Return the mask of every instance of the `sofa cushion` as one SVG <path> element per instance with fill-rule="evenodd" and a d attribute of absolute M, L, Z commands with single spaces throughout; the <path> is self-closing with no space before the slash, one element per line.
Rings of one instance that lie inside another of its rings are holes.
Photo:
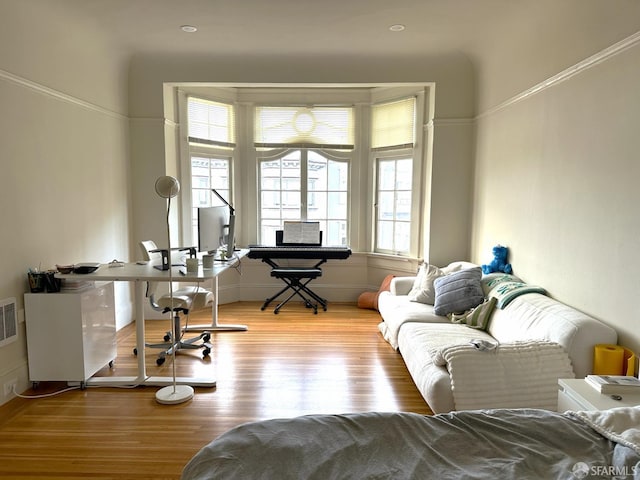
<path fill-rule="evenodd" d="M 491 298 L 486 300 L 476 307 L 461 314 L 451 313 L 449 317 L 452 323 L 463 324 L 471 328 L 483 330 L 486 330 L 488 323 L 496 304 L 496 298 Z"/>
<path fill-rule="evenodd" d="M 497 284 L 489 291 L 488 296 L 497 299 L 497 308 L 502 309 L 505 307 L 514 299 L 523 294 L 534 293 L 545 294 L 546 292 L 544 288 L 534 285 L 527 284 L 523 282 L 511 281 L 506 281 Z"/>
<path fill-rule="evenodd" d="M 435 279 L 444 275 L 444 272 L 439 268 L 429 264 L 423 263 L 420 267 L 411 290 L 408 295 L 409 301 L 433 305 L 435 300 L 435 291 L 433 283 Z"/>
<path fill-rule="evenodd" d="M 480 282 L 482 275 L 481 267 L 476 267 L 458 271 L 434 280 L 435 294 L 434 312 L 438 315 L 445 315 L 455 312 L 463 312 L 479 305 L 484 299 L 484 294 Z"/>

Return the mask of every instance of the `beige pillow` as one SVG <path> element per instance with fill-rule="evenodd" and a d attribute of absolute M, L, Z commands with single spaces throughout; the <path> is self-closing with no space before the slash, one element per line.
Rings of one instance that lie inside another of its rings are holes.
<path fill-rule="evenodd" d="M 408 295 L 409 300 L 415 302 L 433 305 L 435 301 L 435 289 L 433 283 L 435 279 L 444 276 L 444 272 L 439 268 L 424 262 L 420 267 L 412 288 Z"/>

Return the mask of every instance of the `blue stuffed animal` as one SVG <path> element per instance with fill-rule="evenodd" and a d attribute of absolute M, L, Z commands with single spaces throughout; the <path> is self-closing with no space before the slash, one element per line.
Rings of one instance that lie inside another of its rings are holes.
<path fill-rule="evenodd" d="M 487 265 L 482 265 L 482 270 L 484 274 L 487 274 L 495 272 L 503 272 L 507 274 L 512 274 L 512 269 L 511 264 L 507 263 L 508 249 L 507 247 L 499 245 L 492 248 L 494 259 Z"/>

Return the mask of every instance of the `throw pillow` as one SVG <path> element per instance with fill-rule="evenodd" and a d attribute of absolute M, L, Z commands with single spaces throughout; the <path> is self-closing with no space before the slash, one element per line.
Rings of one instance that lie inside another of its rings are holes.
<path fill-rule="evenodd" d="M 357 304 L 358 308 L 378 310 L 378 298 L 381 292 L 390 290 L 390 285 L 393 278 L 396 276 L 391 274 L 385 277 L 382 282 L 378 291 L 376 292 L 367 291 L 362 293 L 358 298 Z"/>
<path fill-rule="evenodd" d="M 484 295 L 480 281 L 482 274 L 480 266 L 463 270 L 438 278 L 434 279 L 435 294 L 434 311 L 436 315 L 446 315 L 450 313 L 463 312 L 475 307 L 479 305 L 484 299 Z"/>
<path fill-rule="evenodd" d="M 534 293 L 547 294 L 544 288 L 535 285 L 531 285 L 521 282 L 502 282 L 497 285 L 489 292 L 489 296 L 497 299 L 497 307 L 501 309 L 505 308 L 512 300 L 523 294 Z"/>
<path fill-rule="evenodd" d="M 433 305 L 435 300 L 434 280 L 444 275 L 444 274 L 439 268 L 429 264 L 423 263 L 420 267 L 412 288 L 408 295 L 409 301 Z"/>
<path fill-rule="evenodd" d="M 475 329 L 486 330 L 488 323 L 497 301 L 495 297 L 486 300 L 475 308 L 461 314 L 452 313 L 448 315 L 452 323 L 460 324 L 464 324 L 469 327 Z"/>

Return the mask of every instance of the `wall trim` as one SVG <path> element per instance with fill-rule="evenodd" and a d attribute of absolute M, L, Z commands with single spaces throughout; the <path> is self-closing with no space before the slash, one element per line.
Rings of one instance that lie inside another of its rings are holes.
<path fill-rule="evenodd" d="M 434 118 L 431 123 L 434 127 L 451 126 L 470 126 L 474 125 L 475 119 L 471 117 L 469 118 L 444 118 L 440 119 Z"/>
<path fill-rule="evenodd" d="M 556 85 L 605 61 L 640 43 L 640 31 L 612 45 L 589 57 L 551 77 L 497 105 L 477 115 L 475 120 L 492 115 L 500 111 Z"/>
<path fill-rule="evenodd" d="M 37 93 L 54 98 L 73 105 L 121 120 L 128 120 L 128 116 L 86 101 L 40 84 L 0 69 L 0 79 L 31 90 Z"/>

